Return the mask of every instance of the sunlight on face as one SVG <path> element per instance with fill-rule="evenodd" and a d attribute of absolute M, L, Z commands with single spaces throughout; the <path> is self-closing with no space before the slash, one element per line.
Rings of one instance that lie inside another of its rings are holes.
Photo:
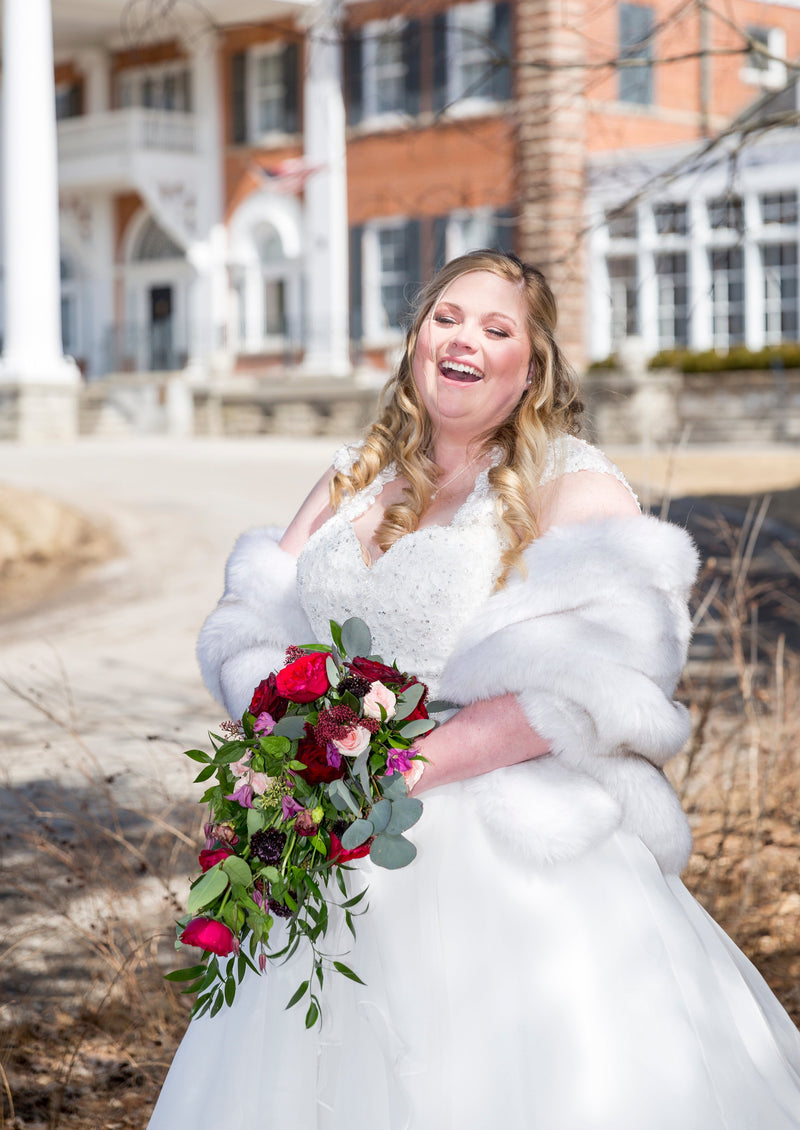
<path fill-rule="evenodd" d="M 420 329 L 413 362 L 414 380 L 426 409 L 441 434 L 450 433 L 460 441 L 467 442 L 506 419 L 526 389 L 531 353 L 527 332 L 525 299 L 521 287 L 489 271 L 472 271 L 454 280 L 440 296 Z"/>

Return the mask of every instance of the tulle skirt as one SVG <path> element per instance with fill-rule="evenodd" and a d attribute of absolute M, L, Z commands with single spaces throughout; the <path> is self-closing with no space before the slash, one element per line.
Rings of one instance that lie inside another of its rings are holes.
<path fill-rule="evenodd" d="M 759 974 L 675 877 L 665 877 L 639 838 L 620 831 L 574 861 L 538 867 L 521 861 L 486 829 L 469 790 L 457 784 L 426 793 L 424 819 L 410 832 L 420 851 L 411 867 L 388 873 L 360 860 L 352 884 L 369 884 L 368 911 L 356 922 L 357 942 L 341 924 L 327 934 L 328 951 L 350 964 L 366 983 L 366 988 L 331 972 L 326 976 L 322 1027 L 304 1029 L 304 1005 L 285 1011 L 288 998 L 310 971 L 310 958 L 301 950 L 287 963 L 245 980 L 230 1009 L 192 1022 L 178 1051 L 149 1126 L 151 1130 L 567 1130 L 795 1130 L 800 1127 L 800 1035 Z"/>

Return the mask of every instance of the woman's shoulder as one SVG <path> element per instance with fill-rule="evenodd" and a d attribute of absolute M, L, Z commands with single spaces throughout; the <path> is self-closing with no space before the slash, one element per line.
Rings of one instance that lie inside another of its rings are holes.
<path fill-rule="evenodd" d="M 632 498 L 638 503 L 638 498 L 620 468 L 609 459 L 603 452 L 586 441 L 567 433 L 549 441 L 541 478 L 541 485 L 555 482 L 568 475 L 583 472 L 591 472 L 612 477 L 622 484 Z"/>

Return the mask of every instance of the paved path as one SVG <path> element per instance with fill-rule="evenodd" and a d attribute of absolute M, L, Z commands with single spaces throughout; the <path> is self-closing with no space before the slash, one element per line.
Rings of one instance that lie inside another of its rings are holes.
<path fill-rule="evenodd" d="M 261 524 L 285 524 L 330 459 L 335 443 L 331 438 L 183 441 L 148 439 L 81 443 L 50 449 L 0 444 L 0 481 L 48 493 L 113 526 L 123 553 L 27 615 L 0 617 L 0 676 L 15 689 L 0 685 L 0 772 L 8 784 L 76 783 L 83 774 L 117 775 L 116 790 L 139 792 L 148 780 L 159 782 L 170 792 L 187 790 L 194 772 L 180 750 L 199 743 L 222 716 L 200 681 L 193 646 L 201 623 L 221 594 L 224 562 L 236 536 L 244 529 Z"/>

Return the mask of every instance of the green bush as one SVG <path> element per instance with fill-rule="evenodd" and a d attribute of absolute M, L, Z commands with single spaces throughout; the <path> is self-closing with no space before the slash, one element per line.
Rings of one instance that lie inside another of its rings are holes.
<path fill-rule="evenodd" d="M 686 373 L 691 373 L 800 368 L 800 343 L 782 343 L 759 350 L 751 350 L 744 346 L 737 346 L 727 351 L 708 350 L 704 351 L 693 351 L 676 349 L 659 351 L 649 362 L 649 369 L 671 368 Z"/>

